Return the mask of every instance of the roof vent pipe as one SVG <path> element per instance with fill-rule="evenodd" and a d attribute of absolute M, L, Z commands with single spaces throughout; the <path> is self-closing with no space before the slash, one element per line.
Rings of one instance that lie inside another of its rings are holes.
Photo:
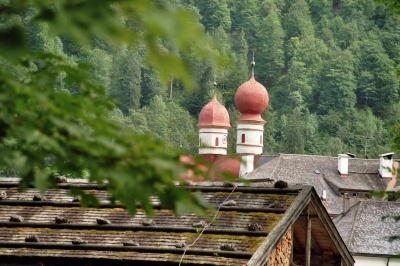
<path fill-rule="evenodd" d="M 344 214 L 348 211 L 350 204 L 350 197 L 349 193 L 344 193 L 343 198 L 343 214 Z"/>
<path fill-rule="evenodd" d="M 380 159 L 379 173 L 382 178 L 392 178 L 393 159 L 394 152 L 390 152 L 390 153 L 381 154 L 379 155 Z"/>
<path fill-rule="evenodd" d="M 321 195 L 321 199 L 324 201 L 326 201 L 327 196 L 326 195 L 326 190 L 323 190 Z"/>
<path fill-rule="evenodd" d="M 338 154 L 338 172 L 343 176 L 348 176 L 348 162 L 349 156 L 346 154 Z"/>

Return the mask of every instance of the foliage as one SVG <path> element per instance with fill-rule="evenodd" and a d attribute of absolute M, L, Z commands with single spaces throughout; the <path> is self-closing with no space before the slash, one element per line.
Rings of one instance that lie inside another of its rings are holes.
<path fill-rule="evenodd" d="M 213 56 L 214 46 L 198 25 L 192 21 L 188 11 L 155 1 L 100 1 L 95 0 L 77 1 L 0 1 L 0 154 L 0 165 L 15 165 L 21 177 L 20 188 L 24 189 L 33 184 L 42 192 L 56 184 L 50 177 L 52 172 L 69 173 L 74 176 L 86 176 L 99 184 L 106 182 L 112 200 L 119 200 L 133 214 L 139 205 L 148 213 L 152 214 L 151 196 L 158 196 L 162 207 L 170 208 L 181 214 L 189 208 L 199 211 L 203 203 L 193 194 L 172 184 L 186 168 L 178 162 L 180 151 L 166 146 L 165 142 L 153 140 L 149 135 L 139 135 L 122 127 L 128 121 L 117 111 L 107 95 L 111 87 L 111 95 L 119 98 L 118 104 L 124 107 L 124 111 L 139 107 L 139 94 L 133 95 L 129 90 L 138 91 L 140 72 L 137 63 L 127 59 L 133 53 L 123 43 L 130 43 L 135 50 L 139 46 L 143 48 L 145 61 L 155 69 L 164 82 L 174 75 L 188 88 L 193 86 L 190 62 L 183 57 L 194 56 L 207 59 L 214 65 L 222 58 L 217 55 Z M 82 196 L 82 203 L 96 205 L 96 199 L 79 190 L 72 190 L 73 194 Z M 179 50 L 180 54 L 168 52 L 160 46 L 163 41 Z M 115 86 L 113 75 L 121 82 Z M 132 120 L 139 119 L 132 111 Z M 110 75 L 110 69 L 115 69 L 115 74 Z M 68 49 L 69 53 L 65 55 L 63 49 Z M 94 68 L 82 62 L 90 62 Z M 111 56 L 112 51 L 118 55 Z M 168 61 L 168 69 L 164 66 Z M 56 36 L 63 36 L 63 40 Z"/>
<path fill-rule="evenodd" d="M 398 120 L 395 125 L 391 128 L 389 133 L 392 135 L 391 143 L 391 147 L 393 150 L 400 151 L 400 120 Z"/>
<path fill-rule="evenodd" d="M 400 3 L 398 1 L 394 0 L 377 0 L 377 3 L 381 5 L 386 5 L 387 11 L 392 13 L 396 15 L 397 17 L 400 13 Z"/>

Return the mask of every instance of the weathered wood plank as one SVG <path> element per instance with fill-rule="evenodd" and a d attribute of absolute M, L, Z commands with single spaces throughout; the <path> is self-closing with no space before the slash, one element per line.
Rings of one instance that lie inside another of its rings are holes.
<path fill-rule="evenodd" d="M 305 229 L 306 235 L 306 240 L 305 257 L 306 262 L 305 264 L 306 266 L 310 266 L 311 248 L 311 230 L 312 222 L 311 218 L 307 217 L 306 220 L 306 231 Z"/>

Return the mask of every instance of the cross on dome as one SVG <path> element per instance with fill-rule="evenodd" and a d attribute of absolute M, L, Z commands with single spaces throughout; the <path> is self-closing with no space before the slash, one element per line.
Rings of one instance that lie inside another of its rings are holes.
<path fill-rule="evenodd" d="M 254 51 L 253 53 L 253 61 L 251 62 L 252 70 L 252 74 L 254 77 L 254 69 L 255 65 L 254 56 Z"/>

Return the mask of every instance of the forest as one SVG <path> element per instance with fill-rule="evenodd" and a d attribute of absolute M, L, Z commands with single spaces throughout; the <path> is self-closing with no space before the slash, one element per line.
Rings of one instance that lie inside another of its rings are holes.
<path fill-rule="evenodd" d="M 384 5 L 377 5 L 374 0 L 206 0 L 173 0 L 170 7 L 183 7 L 190 11 L 204 30 L 220 47 L 218 53 L 229 58 L 229 63 L 217 70 L 209 60 L 201 60 L 194 56 L 189 58 L 197 85 L 189 89 L 176 77 L 161 77 L 146 61 L 146 47 L 138 46 L 134 49 L 129 46 L 112 45 L 100 37 L 94 37 L 90 45 L 78 46 L 71 42 L 67 36 L 52 36 L 46 23 L 31 24 L 28 19 L 35 14 L 34 9 L 28 9 L 21 18 L 27 30 L 29 47 L 34 50 L 50 52 L 60 56 L 72 65 L 85 61 L 94 66 L 91 75 L 92 81 L 106 88 L 108 97 L 115 101 L 115 109 L 109 113 L 109 119 L 136 133 L 150 134 L 156 139 L 166 141 L 172 146 L 182 148 L 185 154 L 197 154 L 198 136 L 196 125 L 199 112 L 216 92 L 218 100 L 229 110 L 232 127 L 229 131 L 229 153 L 234 153 L 236 140 L 235 119 L 239 117 L 233 99 L 238 86 L 249 79 L 253 54 L 255 59 L 255 78 L 267 88 L 271 102 L 262 116 L 267 122 L 264 128 L 264 153 L 293 153 L 335 156 L 339 153 L 350 152 L 360 157 L 377 158 L 379 153 L 389 152 L 390 130 L 399 118 L 400 110 L 398 73 L 400 60 L 400 20 L 386 12 Z M 169 42 L 160 42 L 160 49 L 182 56 Z M 67 86 L 61 80 L 57 88 L 75 94 L 74 87 Z M 136 27 L 127 21 L 127 27 Z M 165 62 L 165 68 L 169 68 L 169 63 Z M 214 80 L 218 85 L 214 89 Z"/>

